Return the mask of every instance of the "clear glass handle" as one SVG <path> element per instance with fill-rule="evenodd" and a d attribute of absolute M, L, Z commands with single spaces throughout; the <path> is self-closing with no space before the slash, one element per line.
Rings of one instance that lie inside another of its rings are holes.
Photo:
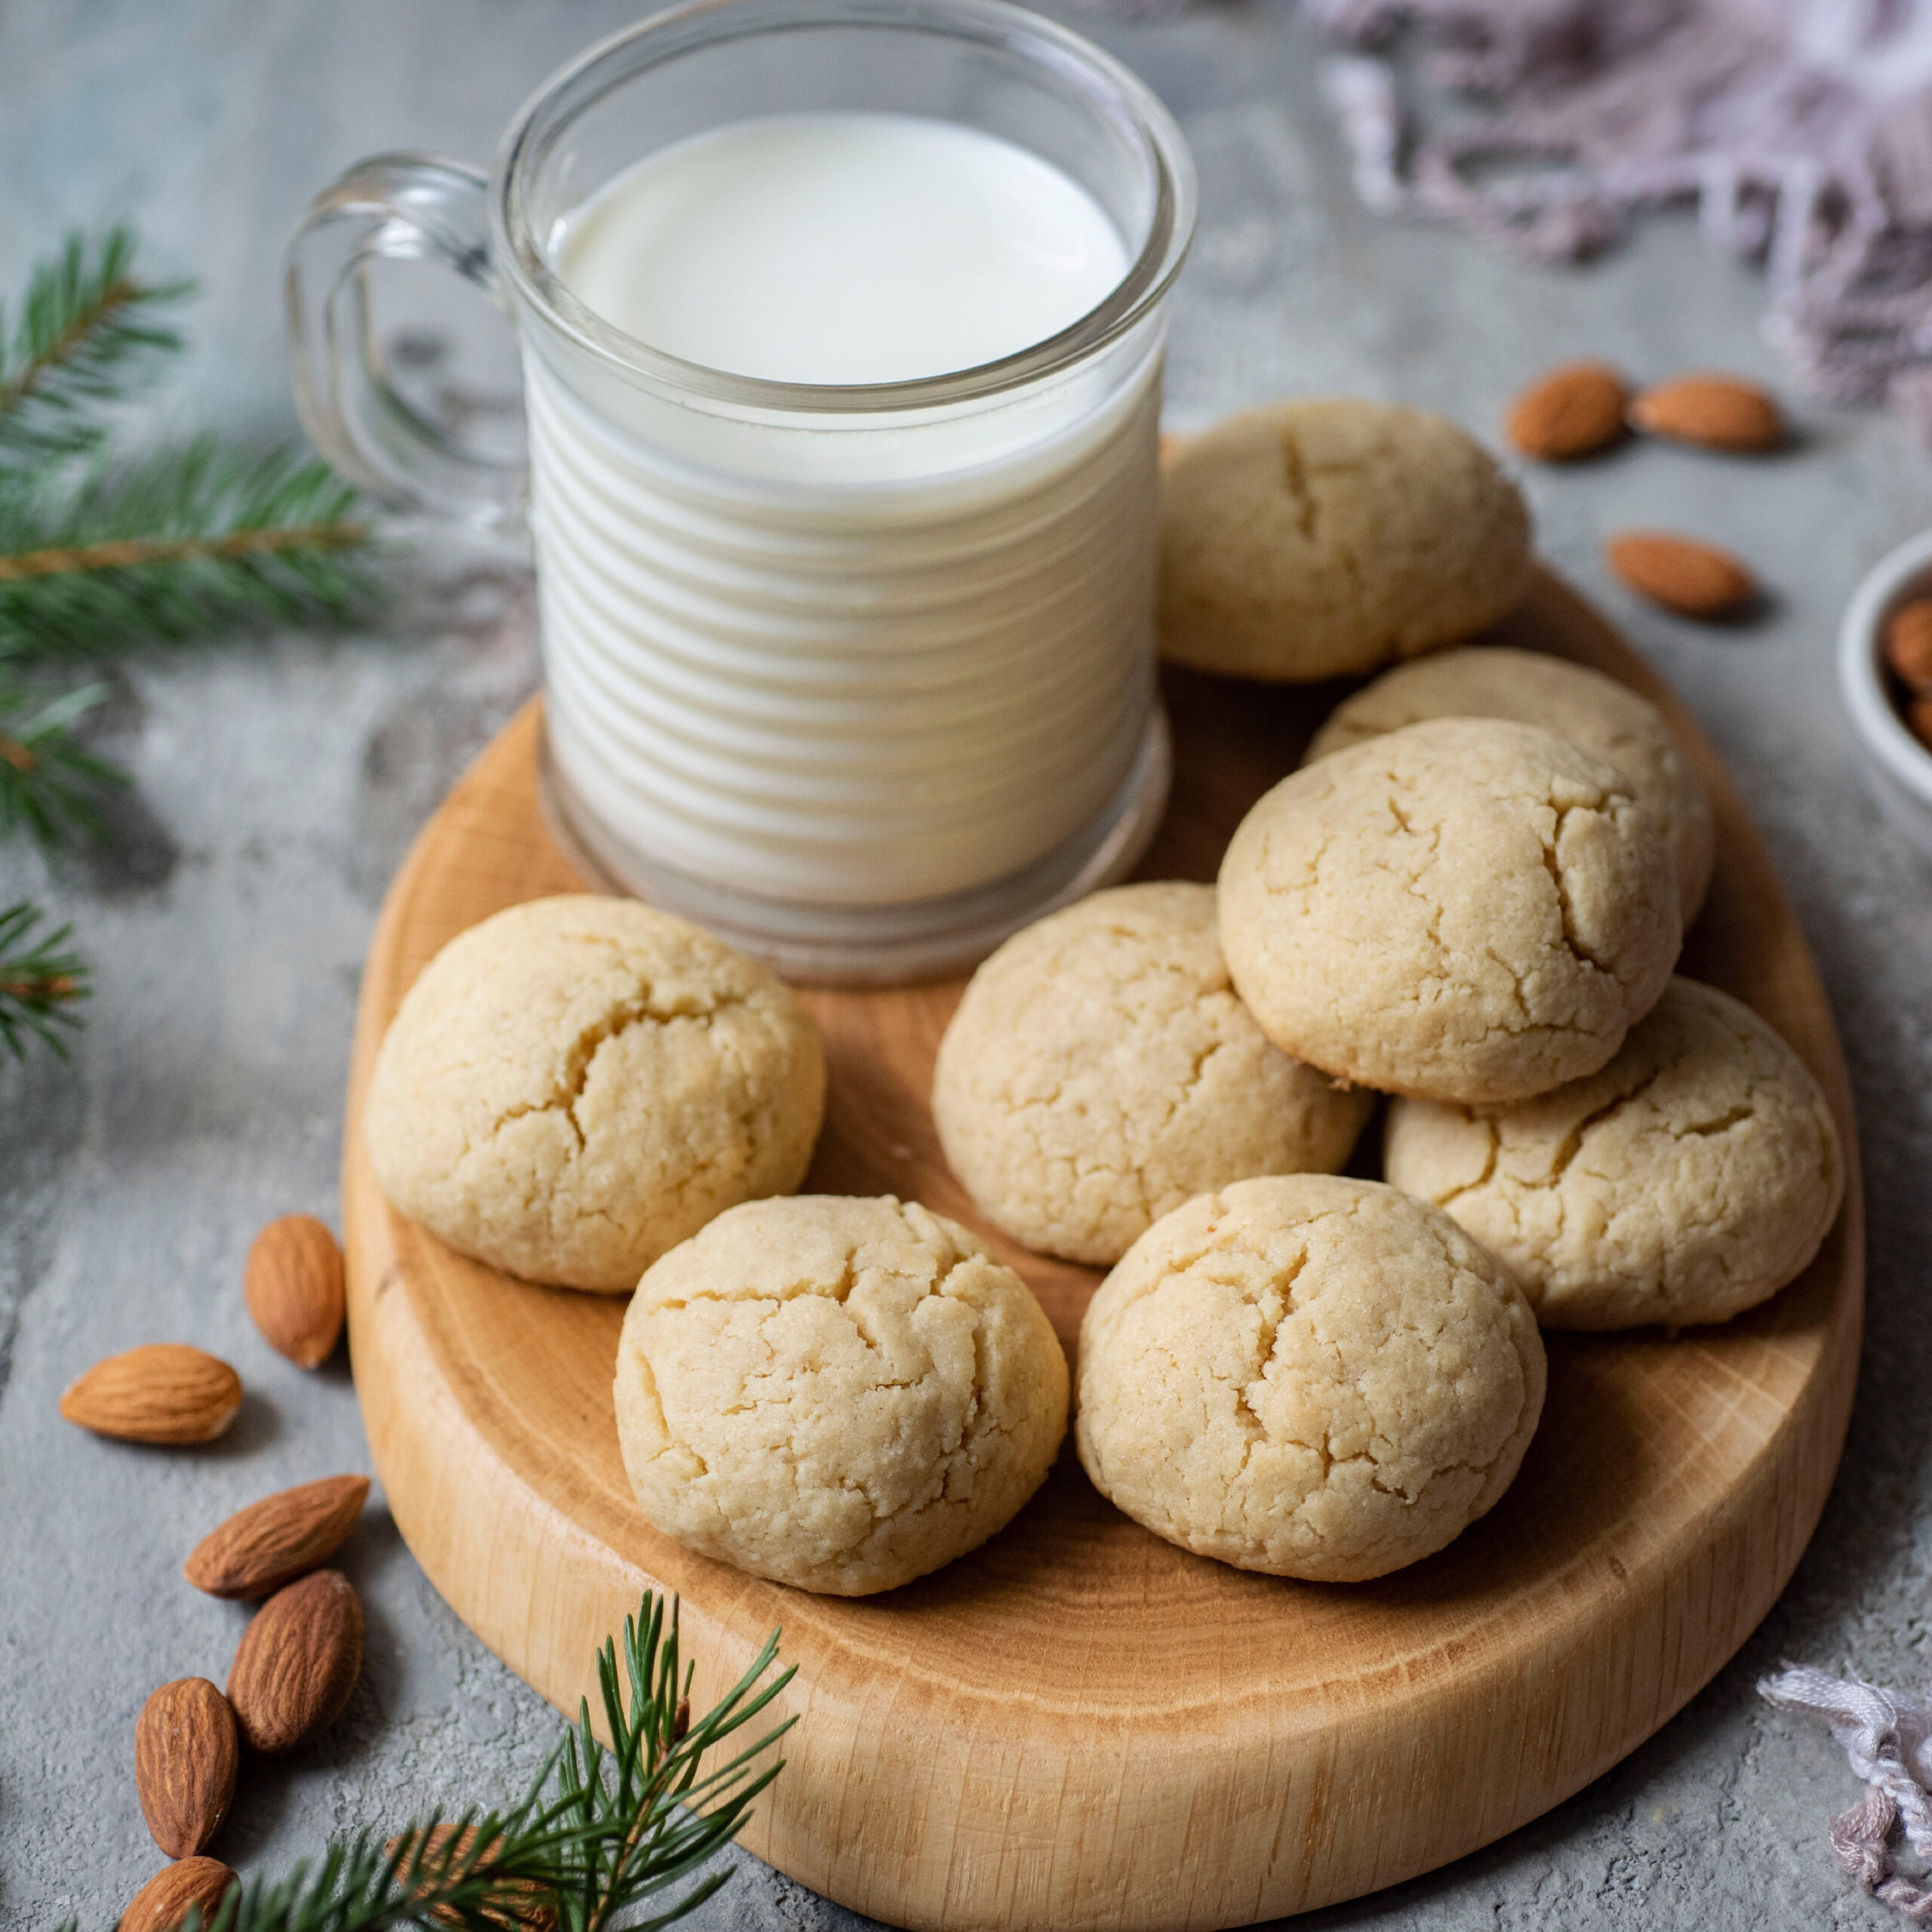
<path fill-rule="evenodd" d="M 313 201 L 287 249 L 285 291 L 295 400 L 304 429 L 339 473 L 396 509 L 430 512 L 487 530 L 507 530 L 520 524 L 526 472 L 524 462 L 483 452 L 414 405 L 395 386 L 375 325 L 371 273 L 377 262 L 430 262 L 446 266 L 504 306 L 490 253 L 487 177 L 471 168 L 419 155 L 397 152 L 361 162 Z"/>

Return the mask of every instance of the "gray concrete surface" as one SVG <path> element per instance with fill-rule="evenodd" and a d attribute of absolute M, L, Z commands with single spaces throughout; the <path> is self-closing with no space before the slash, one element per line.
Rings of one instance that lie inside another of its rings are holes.
<path fill-rule="evenodd" d="M 360 963 L 383 887 L 417 823 L 534 678 L 529 601 L 513 575 L 448 558 L 420 568 L 380 634 L 323 642 L 292 638 L 145 657 L 121 669 L 106 739 L 140 781 L 112 854 L 50 871 L 18 844 L 0 851 L 0 900 L 30 889 L 74 918 L 100 971 L 91 1026 L 71 1071 L 42 1056 L 0 1077 L 0 1924 L 106 1927 L 159 1860 L 140 1823 L 130 1770 L 130 1726 L 147 1690 L 177 1674 L 223 1675 L 243 1614 L 180 1583 L 176 1566 L 205 1528 L 258 1494 L 368 1461 L 346 1370 L 306 1377 L 272 1355 L 248 1327 L 236 1288 L 242 1255 L 263 1219 L 293 1208 L 334 1215 L 342 1082 Z M 1925 1321 L 1932 1172 L 1932 880 L 1880 829 L 1831 682 L 1831 629 L 1854 581 L 1889 546 L 1932 521 L 1932 460 L 1892 421 L 1798 404 L 1799 449 L 1754 465 L 1646 447 L 1576 473 L 1530 477 L 1546 552 L 1617 616 L 1688 698 L 1730 761 L 1774 847 L 1825 969 L 1857 1084 L 1872 1226 L 1869 1340 L 1848 1457 L 1819 1534 L 1787 1594 L 1739 1660 L 1625 1765 L 1536 1825 L 1448 1870 L 1318 1917 L 1333 1927 L 1876 1926 L 1884 1912 L 1845 1890 L 1825 1850 L 1823 1821 L 1854 1789 L 1827 1739 L 1767 1714 L 1751 1694 L 1755 1674 L 1786 1654 L 1896 1681 L 1932 1675 L 1932 1327 Z M 276 288 L 279 243 L 309 193 L 361 153 L 409 145 L 481 159 L 515 104 L 554 63 L 632 13 L 620 0 L 180 0 L 0 1 L 0 288 L 68 224 L 137 217 L 156 264 L 205 276 L 194 358 L 160 416 L 269 435 L 289 428 Z M 1587 272 L 1536 271 L 1452 235 L 1385 224 L 1355 205 L 1313 87 L 1312 48 L 1284 5 L 1202 4 L 1173 22 L 1097 27 L 1173 104 L 1201 161 L 1203 226 L 1176 312 L 1170 403 L 1178 426 L 1287 389 L 1350 388 L 1439 405 L 1490 434 L 1518 380 L 1558 356 L 1604 353 L 1649 376 L 1703 363 L 1778 374 L 1755 332 L 1761 284 L 1671 222 Z M 349 1712 L 318 1752 L 285 1768 L 252 1768 L 219 1850 L 247 1872 L 275 1872 L 333 1833 L 507 1792 L 552 1737 L 552 1717 L 458 1625 L 403 1549 L 378 1499 L 346 1551 L 371 1613 L 368 1667 Z M 103 1353 L 165 1336 L 193 1339 L 235 1361 L 252 1392 L 230 1437 L 195 1454 L 141 1451 L 85 1438 L 54 1414 L 64 1383 Z M 1775 585 L 1776 610 L 1751 629 L 1702 631 L 1635 605 L 1599 565 L 1601 533 L 1629 522 L 1673 524 L 1734 545 Z M 700 1925 L 839 1928 L 858 1923 L 748 1859 Z"/>

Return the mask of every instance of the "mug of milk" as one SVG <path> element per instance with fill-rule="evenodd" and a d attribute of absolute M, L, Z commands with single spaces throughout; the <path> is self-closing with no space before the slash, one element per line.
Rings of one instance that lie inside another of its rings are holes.
<path fill-rule="evenodd" d="M 963 968 L 1042 912 L 1125 875 L 1150 838 L 1167 795 L 1168 747 L 1155 681 L 1152 609 L 1158 430 L 1165 301 L 1192 236 L 1192 165 L 1172 118 L 1134 76 L 1076 35 L 1001 0 L 703 0 L 654 17 L 595 47 L 546 83 L 509 127 L 491 174 L 411 155 L 377 157 L 317 200 L 289 250 L 288 300 L 297 397 L 306 426 L 338 469 L 386 503 L 490 524 L 528 517 L 536 559 L 546 700 L 543 794 L 552 826 L 588 874 L 697 921 L 798 978 L 879 983 Z M 491 291 L 518 332 L 528 452 L 517 463 L 485 460 L 423 420 L 392 386 L 371 322 L 374 264 L 395 258 L 438 260 Z"/>

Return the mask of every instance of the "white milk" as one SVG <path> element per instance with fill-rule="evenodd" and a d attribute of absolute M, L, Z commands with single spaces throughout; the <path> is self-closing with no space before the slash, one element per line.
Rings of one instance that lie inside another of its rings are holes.
<path fill-rule="evenodd" d="M 562 778 L 608 834 L 650 860 L 728 890 L 812 905 L 868 906 L 934 897 L 996 881 L 1054 850 L 1101 813 L 1133 764 L 1149 718 L 1158 343 L 1143 336 L 1069 374 L 960 406 L 883 414 L 681 406 L 645 389 L 569 384 L 531 349 L 525 361 L 552 748 Z M 745 121 L 676 144 L 620 175 L 560 224 L 551 251 L 561 281 L 588 308 L 632 337 L 692 363 L 774 381 L 850 386 L 943 375 L 1016 354 L 1073 325 L 1118 285 L 1128 264 L 1121 235 L 1084 189 L 1041 158 L 980 131 L 912 115 L 825 112 Z"/>
<path fill-rule="evenodd" d="M 1047 340 L 1100 303 L 1128 266 L 1119 233 L 1085 190 L 1044 161 L 995 137 L 956 124 L 909 115 L 820 112 L 743 122 L 672 146 L 620 176 L 573 217 L 555 257 L 562 279 L 586 306 L 636 339 L 691 362 L 766 380 L 820 385 L 867 384 L 917 379 L 980 366 Z"/>

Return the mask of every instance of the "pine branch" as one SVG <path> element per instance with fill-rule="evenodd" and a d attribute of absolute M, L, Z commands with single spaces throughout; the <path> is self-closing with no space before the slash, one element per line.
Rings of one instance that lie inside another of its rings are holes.
<path fill-rule="evenodd" d="M 202 441 L 117 469 L 107 463 L 112 404 L 125 396 L 146 364 L 181 346 L 162 312 L 192 291 L 191 282 L 152 283 L 136 275 L 133 232 L 120 226 L 96 240 L 72 234 L 57 256 L 35 268 L 11 332 L 0 315 L 0 835 L 21 829 L 45 846 L 103 835 L 100 795 L 128 782 L 124 774 L 83 746 L 71 728 L 106 694 L 97 685 L 42 703 L 5 671 L 8 662 L 96 657 L 129 647 L 274 623 L 311 624 L 346 617 L 365 594 L 366 579 L 347 555 L 367 535 L 349 514 L 354 496 L 321 466 L 282 453 L 251 460 Z M 80 1024 L 76 1006 L 90 992 L 86 964 L 65 947 L 69 928 L 29 944 L 43 914 L 24 901 L 0 912 L 0 1041 L 18 1057 L 32 1034 L 65 1056 L 60 1029 Z M 77 476 L 76 457 L 94 466 Z"/>
<path fill-rule="evenodd" d="M 753 1774 L 753 1762 L 791 1726 L 788 1718 L 715 1769 L 700 1761 L 764 1710 L 793 1676 L 792 1669 L 768 1678 L 778 1650 L 775 1631 L 742 1678 L 715 1707 L 693 1722 L 689 1706 L 690 1669 L 680 1669 L 676 1607 L 648 1593 L 623 1632 L 623 1662 L 629 1696 L 621 1694 L 616 1642 L 607 1641 L 597 1661 L 601 1703 L 611 1744 L 607 1752 L 592 1734 L 588 1702 L 524 1797 L 509 1809 L 417 1823 L 384 1847 L 369 1832 L 330 1847 L 317 1864 L 301 1863 L 273 1884 L 257 1881 L 231 1891 L 207 1925 L 207 1932 L 380 1932 L 432 1924 L 462 1932 L 516 1932 L 554 1922 L 560 1932 L 618 1932 L 620 1916 L 691 1880 L 661 1911 L 623 1921 L 623 1932 L 654 1932 L 691 1912 L 729 1879 L 729 1870 L 697 1873 L 743 1827 L 752 1801 L 780 1773 L 782 1760 Z M 192 1914 L 183 1932 L 198 1932 Z"/>
<path fill-rule="evenodd" d="M 155 319 L 155 312 L 192 293 L 192 282 L 146 283 L 133 272 L 136 243 L 131 230 L 122 226 L 93 241 L 78 233 L 69 234 L 59 255 L 37 266 L 32 275 L 11 345 L 0 315 L 0 455 L 38 463 L 85 452 L 101 443 L 106 430 L 93 407 L 124 395 L 143 360 L 179 349 L 181 337 Z"/>
<path fill-rule="evenodd" d="M 45 849 L 101 838 L 106 830 L 97 807 L 101 793 L 128 786 L 126 773 L 86 748 L 71 728 L 106 699 L 109 687 L 97 682 L 42 703 L 26 685 L 9 678 L 0 666 L 0 835 L 23 829 Z"/>
<path fill-rule="evenodd" d="M 351 515 L 355 495 L 322 464 L 278 451 L 262 458 L 245 457 L 204 438 L 117 472 L 99 469 L 72 494 L 50 495 L 45 486 L 0 489 L 0 660 L 99 657 L 137 644 L 197 639 L 247 626 L 336 623 L 352 616 L 369 591 L 366 575 L 347 555 L 366 543 L 367 528 Z"/>
<path fill-rule="evenodd" d="M 695 1724 L 688 1717 L 689 1669 L 680 1677 L 675 1605 L 666 1630 L 662 1601 L 647 1595 L 638 1618 L 626 1620 L 624 1663 L 631 1692 L 628 1710 L 620 1698 L 615 1642 L 608 1641 L 597 1664 L 606 1725 L 613 1741 L 608 1761 L 593 1735 L 587 1703 L 582 1707 L 576 1735 L 566 1734 L 556 1779 L 562 1804 L 580 1819 L 583 1833 L 580 1853 L 566 1855 L 555 1890 L 562 1932 L 604 1932 L 617 1914 L 659 1893 L 709 1860 L 740 1829 L 752 1800 L 780 1772 L 781 1762 L 752 1777 L 751 1762 L 790 1724 L 785 1723 L 716 1770 L 700 1776 L 703 1755 L 763 1710 L 792 1678 L 790 1669 L 761 1687 L 758 1681 L 777 1658 L 776 1632 L 733 1691 Z M 701 1881 L 666 1912 L 634 1923 L 632 1932 L 648 1932 L 688 1912 L 727 1881 L 722 1871 Z"/>
<path fill-rule="evenodd" d="M 30 937 L 45 916 L 40 909 L 23 900 L 0 910 L 0 1040 L 18 1060 L 25 1058 L 26 1035 L 36 1035 L 64 1060 L 67 1048 L 57 1029 L 80 1024 L 75 1006 L 90 995 L 89 968 L 79 955 L 65 949 L 72 928 L 65 924 L 29 945 Z"/>

